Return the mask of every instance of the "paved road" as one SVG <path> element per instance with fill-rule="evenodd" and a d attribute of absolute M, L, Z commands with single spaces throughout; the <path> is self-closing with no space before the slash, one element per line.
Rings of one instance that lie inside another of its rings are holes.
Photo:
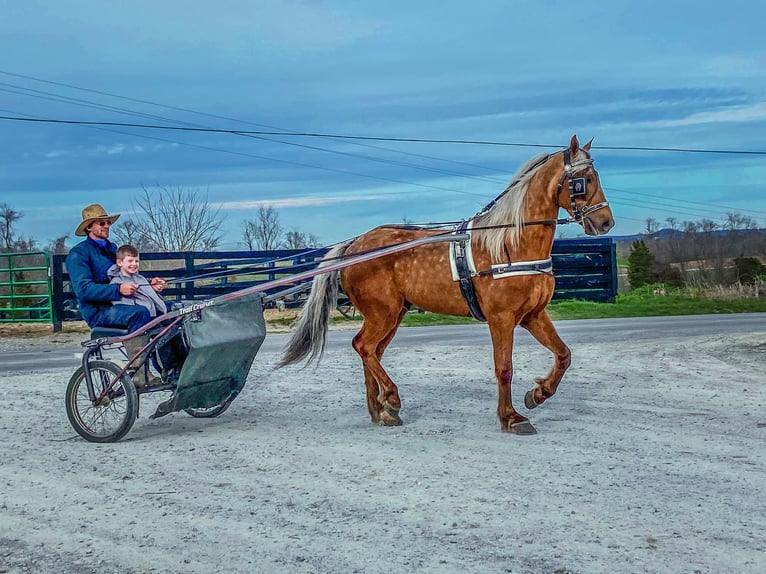
<path fill-rule="evenodd" d="M 766 332 L 766 313 L 708 315 L 559 321 L 555 324 L 563 339 L 570 345 L 587 343 L 633 339 L 637 340 L 700 335 L 720 335 L 751 332 Z M 412 328 L 404 328 L 399 331 L 392 343 L 392 347 L 425 344 L 488 345 L 490 341 L 486 324 Z M 12 372 L 34 372 L 64 368 L 76 368 L 80 362 L 74 355 L 80 351 L 78 346 L 65 347 L 37 348 L 30 350 L 9 351 L 0 354 L 0 374 Z M 278 354 L 286 342 L 288 334 L 268 334 L 260 353 Z M 355 331 L 330 331 L 328 338 L 328 349 L 349 346 Z M 536 344 L 525 330 L 518 328 L 516 345 Z"/>

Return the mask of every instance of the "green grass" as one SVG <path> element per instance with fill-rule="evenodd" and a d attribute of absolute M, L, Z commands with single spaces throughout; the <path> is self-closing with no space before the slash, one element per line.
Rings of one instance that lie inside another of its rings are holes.
<path fill-rule="evenodd" d="M 689 296 L 668 294 L 663 296 L 657 296 L 652 299 L 633 299 L 628 295 L 620 295 L 614 304 L 579 301 L 563 301 L 551 303 L 547 309 L 553 320 L 662 316 L 756 312 L 766 312 L 766 299 L 749 299 L 731 300 L 694 298 Z"/>
<path fill-rule="evenodd" d="M 554 301 L 546 308 L 554 320 L 636 317 L 653 316 L 671 316 L 705 314 L 718 314 L 752 312 L 766 312 L 766 298 L 713 299 L 692 296 L 680 290 L 667 289 L 665 295 L 657 295 L 653 293 L 657 286 L 651 285 L 624 295 L 618 295 L 616 303 L 600 303 L 577 300 Z M 471 318 L 445 316 L 429 313 L 408 313 L 402 324 L 408 326 L 443 325 L 476 322 Z"/>
<path fill-rule="evenodd" d="M 664 287 L 665 294 L 654 294 L 658 285 L 649 285 L 624 295 L 618 295 L 616 303 L 600 303 L 577 300 L 554 301 L 546 308 L 554 320 L 613 318 L 656 316 L 672 316 L 706 314 L 718 314 L 752 312 L 766 312 L 766 298 L 710 298 L 698 297 L 678 289 Z M 402 326 L 421 326 L 465 324 L 476 323 L 475 319 L 428 313 L 411 312 L 404 316 Z M 358 315 L 352 319 L 337 317 L 332 318 L 333 323 L 361 322 L 362 317 Z M 292 318 L 269 322 L 288 325 L 292 323 Z"/>

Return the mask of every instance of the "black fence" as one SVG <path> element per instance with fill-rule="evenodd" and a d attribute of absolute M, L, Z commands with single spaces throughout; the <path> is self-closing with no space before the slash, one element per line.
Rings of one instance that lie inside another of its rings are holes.
<path fill-rule="evenodd" d="M 152 253 L 141 253 L 141 273 L 147 277 L 161 277 L 171 283 L 163 292 L 163 297 L 168 300 L 203 300 L 315 268 L 327 249 L 312 250 L 300 249 L 295 250 Z M 610 238 L 555 240 L 552 253 L 556 289 L 553 299 L 579 299 L 612 303 L 617 293 L 617 271 L 615 246 Z M 51 265 L 54 320 L 54 331 L 60 330 L 62 321 L 81 319 L 65 267 L 65 255 L 53 255 Z M 287 297 L 286 306 L 301 304 L 301 295 Z"/>
<path fill-rule="evenodd" d="M 601 237 L 582 239 L 562 239 L 554 241 L 552 252 L 553 268 L 556 281 L 556 288 L 553 296 L 553 300 L 574 299 L 614 303 L 618 289 L 616 247 L 611 238 Z"/>

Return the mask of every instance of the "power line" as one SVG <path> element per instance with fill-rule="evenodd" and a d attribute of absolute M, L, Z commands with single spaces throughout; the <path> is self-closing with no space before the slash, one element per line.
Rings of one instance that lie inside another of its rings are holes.
<path fill-rule="evenodd" d="M 201 125 L 156 115 L 144 113 L 100 103 L 27 88 L 0 82 L 0 86 L 7 86 L 14 89 L 0 87 L 0 91 L 23 95 L 40 99 L 106 111 L 115 111 L 123 114 L 146 118 L 163 120 L 177 124 L 189 126 L 186 131 L 212 129 Z M 248 133 L 239 133 L 233 130 L 225 133 L 296 147 L 340 155 L 385 164 L 412 168 L 430 172 L 451 175 L 493 183 L 505 183 L 494 179 L 441 168 L 437 168 L 374 157 L 292 142 L 287 142 L 272 138 L 255 135 Z M 42 122 L 45 118 L 35 118 L 35 120 Z M 376 146 L 365 145 L 374 149 Z"/>
<path fill-rule="evenodd" d="M 654 195 L 643 192 L 638 192 L 619 189 L 609 186 L 605 186 L 604 189 L 609 191 L 610 195 L 614 192 L 620 194 L 628 194 L 637 199 L 641 199 L 645 197 L 649 197 L 662 200 L 664 202 L 670 201 L 695 206 L 704 206 L 691 208 L 698 210 L 707 211 L 719 214 L 721 213 L 714 208 L 718 208 L 741 212 L 747 212 L 762 216 L 766 215 L 766 212 L 762 211 L 743 208 L 738 208 L 711 203 L 696 202 L 687 200 L 671 198 L 672 197 Z M 650 205 L 655 205 L 651 202 L 645 202 Z"/>
<path fill-rule="evenodd" d="M 253 130 L 238 130 L 218 128 L 210 128 L 114 122 L 75 120 L 45 119 L 26 117 L 16 117 L 0 116 L 0 120 L 12 121 L 94 126 L 128 127 L 144 129 L 230 134 L 237 135 L 271 135 L 326 138 L 345 140 L 380 141 L 416 143 L 462 144 L 513 147 L 559 149 L 561 145 L 509 142 L 502 142 L 483 140 L 470 140 L 392 137 L 372 136 L 362 136 L 326 133 Z M 756 150 L 729 150 L 685 148 L 667 148 L 636 146 L 593 146 L 593 149 L 611 150 L 696 153 L 713 154 L 744 155 L 766 155 L 766 151 Z"/>
<path fill-rule="evenodd" d="M 294 134 L 299 132 L 290 129 L 277 127 L 220 115 L 197 111 L 192 109 L 169 105 L 160 103 L 82 87 L 64 83 L 52 81 L 21 74 L 0 70 L 0 74 L 34 81 L 42 83 L 95 94 L 173 110 L 218 119 L 262 127 L 270 129 L 282 130 L 278 134 L 290 133 Z M 356 141 L 347 141 L 352 145 L 387 151 L 417 157 L 487 170 L 486 166 L 479 165 L 421 154 L 393 149 Z"/>
<path fill-rule="evenodd" d="M 455 189 L 388 178 L 333 168 L 318 166 L 287 160 L 272 158 L 244 152 L 238 152 L 224 149 L 161 138 L 111 129 L 88 123 L 75 122 L 75 125 L 136 137 L 211 151 L 235 155 L 268 161 L 338 173 L 393 183 L 468 195 L 485 198 L 487 194 L 479 194 Z M 17 113 L 12 111 L 0 109 L 0 111 L 7 113 Z M 387 195 L 393 195 L 398 193 L 392 192 Z M 39 118 L 42 122 L 46 118 Z M 408 192 L 398 192 L 404 194 Z"/>
<path fill-rule="evenodd" d="M 184 142 L 110 129 L 89 123 L 76 122 L 73 124 L 85 127 L 167 143 L 171 143 L 204 150 L 219 152 L 292 165 L 369 178 L 388 182 L 470 195 L 484 198 L 486 194 L 479 194 L 448 188 L 368 175 L 349 171 L 323 167 L 251 154 Z M 716 210 L 704 207 L 688 208 L 683 211 L 666 209 L 666 203 L 659 203 L 648 201 L 637 203 L 622 199 L 616 203 L 631 207 L 639 207 L 651 210 L 686 215 L 692 217 L 698 217 L 712 214 L 721 215 Z M 707 204 L 651 195 L 641 192 L 641 197 L 652 197 L 666 201 L 674 201 L 692 205 L 707 206 Z M 635 195 L 634 192 L 607 187 L 606 191 Z M 386 195 L 406 194 L 408 192 L 390 192 Z M 724 206 L 718 206 L 737 211 L 738 209 Z M 753 210 L 745 210 L 755 213 L 763 213 Z M 480 179 L 491 181 L 488 177 Z M 47 118 L 33 118 L 43 120 Z M 494 180 L 500 183 L 505 183 L 498 180 Z"/>
<path fill-rule="evenodd" d="M 347 140 L 351 144 L 433 160 L 458 164 L 483 169 L 489 169 L 483 166 L 392 149 L 350 140 L 359 139 L 390 141 L 416 141 L 434 143 L 470 143 L 475 144 L 559 148 L 551 145 L 461 140 L 442 140 L 406 138 L 376 138 L 335 134 L 303 133 L 208 113 L 158 103 L 41 79 L 0 70 L 2 74 L 130 101 L 211 117 L 253 125 L 262 126 L 281 131 L 219 129 L 156 115 L 144 113 L 91 101 L 4 83 L 0 85 L 18 89 L 24 92 L 0 89 L 4 91 L 53 101 L 169 122 L 186 126 L 180 127 L 145 124 L 132 124 L 125 122 L 93 122 L 58 120 L 38 117 L 5 117 L 0 119 L 72 124 L 115 133 L 236 155 L 341 173 L 405 184 L 479 196 L 469 192 L 366 175 L 344 170 L 338 170 L 206 146 L 192 144 L 98 127 L 103 126 L 114 126 L 216 133 L 225 133 L 351 157 L 489 182 L 503 184 L 501 180 L 488 177 L 476 176 L 459 172 L 389 160 L 264 137 L 261 135 L 300 136 Z M 766 154 L 758 151 L 702 150 L 617 146 L 594 146 L 594 148 L 651 151 L 680 151 L 706 153 L 727 153 L 757 155 Z M 655 197 L 659 199 L 704 206 L 708 204 L 648 195 L 642 192 L 642 196 Z M 640 205 L 625 203 L 638 207 L 655 208 L 656 204 L 649 202 Z M 697 209 L 718 214 L 714 209 L 702 207 Z M 632 193 L 627 191 L 614 189 L 615 192 Z M 754 213 L 764 213 L 752 210 L 744 210 Z"/>

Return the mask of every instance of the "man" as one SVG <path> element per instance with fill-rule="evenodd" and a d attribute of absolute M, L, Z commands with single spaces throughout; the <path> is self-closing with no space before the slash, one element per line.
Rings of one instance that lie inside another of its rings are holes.
<path fill-rule="evenodd" d="M 127 282 L 118 284 L 110 284 L 109 268 L 116 263 L 116 245 L 108 240 L 111 225 L 119 218 L 120 214 L 108 215 L 105 209 L 98 203 L 85 207 L 82 211 L 82 220 L 75 230 L 75 235 L 86 237 L 71 250 L 66 259 L 66 267 L 70 277 L 71 285 L 79 304 L 82 317 L 91 328 L 99 326 L 121 328 L 134 332 L 151 321 L 150 312 L 146 307 L 139 305 L 112 304 L 122 298 L 134 296 L 139 287 L 136 283 Z M 130 357 L 136 354 L 148 341 L 148 336 L 144 334 L 125 342 L 125 347 Z M 157 384 L 162 381 L 156 377 L 148 381 L 145 367 L 137 370 L 133 377 L 134 386 L 141 388 L 149 384 Z M 152 278 L 150 285 L 155 292 L 161 292 L 167 283 L 159 278 Z"/>

